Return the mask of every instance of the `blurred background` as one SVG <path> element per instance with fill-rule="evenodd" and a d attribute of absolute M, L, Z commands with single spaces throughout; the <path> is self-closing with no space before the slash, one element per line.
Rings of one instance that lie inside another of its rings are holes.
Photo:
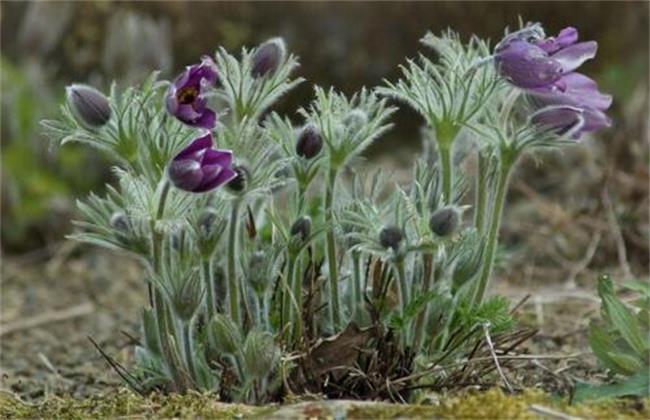
<path fill-rule="evenodd" d="M 581 261 L 598 231 L 598 243 L 588 266 L 595 268 L 620 267 L 627 275 L 648 273 L 648 4 L 643 2 L 502 2 L 286 3 L 206 2 L 2 2 L 2 38 L 2 252 L 12 254 L 47 250 L 48 245 L 59 244 L 69 230 L 74 198 L 102 188 L 110 179 L 109 164 L 97 152 L 72 145 L 54 150 L 41 135 L 38 121 L 56 115 L 66 84 L 83 81 L 106 91 L 112 79 L 123 85 L 136 83 L 153 69 L 161 69 L 164 77 L 170 77 L 220 45 L 232 50 L 255 45 L 274 35 L 284 36 L 291 51 L 301 56 L 300 75 L 309 80 L 281 102 L 279 110 L 290 113 L 310 100 L 312 83 L 336 87 L 348 93 L 398 77 L 397 65 L 423 50 L 418 41 L 427 31 L 440 32 L 450 26 L 466 38 L 473 33 L 497 42 L 506 26 L 517 26 L 518 19 L 542 21 L 550 35 L 569 25 L 578 27 L 582 39 L 596 39 L 600 47 L 597 59 L 581 68 L 615 98 L 611 113 L 615 126 L 579 147 L 542 158 L 543 165 L 525 161 L 513 187 L 510 221 L 505 223 L 506 245 L 512 244 L 514 262 L 546 261 Z M 371 157 L 406 166 L 419 147 L 420 118 L 404 107 L 397 117 L 397 127 L 368 153 Z"/>
<path fill-rule="evenodd" d="M 130 367 L 132 343 L 139 334 L 139 319 L 145 296 L 140 266 L 128 259 L 65 240 L 75 214 L 74 200 L 92 191 L 102 192 L 106 182 L 111 182 L 110 163 L 98 152 L 74 145 L 54 149 L 40 133 L 39 120 L 56 117 L 67 84 L 83 81 L 105 91 L 114 79 L 121 85 L 135 84 L 157 67 L 168 79 L 220 45 L 232 51 L 257 44 L 273 36 L 284 36 L 290 50 L 301 57 L 300 75 L 309 80 L 281 101 L 277 109 L 295 118 L 295 109 L 311 100 L 311 83 L 334 87 L 348 93 L 398 78 L 398 65 L 424 51 L 418 41 L 428 30 L 437 33 L 451 27 L 467 39 L 472 34 L 498 42 L 506 26 L 516 27 L 519 19 L 541 21 L 550 35 L 569 25 L 577 27 L 582 39 L 599 41 L 598 57 L 580 68 L 615 98 L 610 113 L 615 125 L 578 145 L 522 162 L 513 180 L 502 233 L 499 279 L 491 293 L 502 293 L 516 301 L 528 293 L 534 295 L 523 308 L 522 321 L 541 329 L 531 346 L 534 353 L 585 351 L 588 322 L 599 311 L 594 285 L 597 273 L 611 272 L 618 283 L 629 278 L 648 278 L 650 225 L 648 115 L 648 2 L 390 2 L 372 3 L 276 2 L 119 2 L 5 1 L 0 4 L 1 49 L 1 206 L 2 290 L 0 297 L 0 388 L 34 400 L 50 394 L 84 396 L 121 384 L 89 342 L 88 335 L 120 362 Z M 368 158 L 383 167 L 399 168 L 405 174 L 419 148 L 421 119 L 404 106 L 395 117 L 396 127 L 368 152 Z"/>

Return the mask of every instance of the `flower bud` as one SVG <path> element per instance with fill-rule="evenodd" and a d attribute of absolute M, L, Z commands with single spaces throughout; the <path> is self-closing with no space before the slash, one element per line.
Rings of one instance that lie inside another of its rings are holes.
<path fill-rule="evenodd" d="M 248 266 L 248 280 L 252 288 L 258 295 L 262 295 L 265 291 L 269 284 L 269 278 L 274 277 L 270 271 L 272 267 L 270 267 L 270 256 L 262 251 L 255 251 L 251 257 Z"/>
<path fill-rule="evenodd" d="M 253 77 L 257 78 L 262 77 L 277 70 L 280 65 L 284 60 L 286 55 L 286 48 L 284 40 L 280 36 L 266 41 L 258 47 L 252 59 L 252 66 L 251 73 Z"/>
<path fill-rule="evenodd" d="M 241 165 L 237 165 L 232 168 L 236 175 L 233 179 L 226 184 L 228 190 L 234 193 L 242 193 L 247 189 L 250 178 L 250 172 L 245 166 Z"/>
<path fill-rule="evenodd" d="M 215 349 L 216 350 L 221 353 L 234 354 L 240 349 L 243 341 L 240 331 L 231 319 L 222 314 L 216 314 L 211 321 L 210 326 L 210 330 L 212 337 L 212 343 Z"/>
<path fill-rule="evenodd" d="M 200 232 L 205 235 L 209 235 L 211 232 L 215 223 L 217 222 L 218 214 L 212 209 L 207 209 L 200 215 L 199 222 Z"/>
<path fill-rule="evenodd" d="M 379 235 L 379 240 L 381 245 L 385 248 L 391 248 L 395 251 L 397 251 L 404 236 L 402 229 L 396 226 L 387 226 L 382 229 Z"/>
<path fill-rule="evenodd" d="M 457 210 L 452 207 L 443 207 L 432 214 L 429 225 L 432 232 L 441 237 L 447 236 L 455 232 L 460 223 L 460 216 Z"/>
<path fill-rule="evenodd" d="M 323 140 L 317 128 L 314 124 L 307 124 L 300 132 L 296 145 L 296 153 L 297 155 L 306 159 L 312 159 L 318 155 L 322 149 L 323 145 Z"/>
<path fill-rule="evenodd" d="M 354 109 L 344 118 L 343 122 L 348 132 L 353 133 L 359 130 L 368 123 L 368 117 L 367 113 L 360 109 Z"/>
<path fill-rule="evenodd" d="M 66 94 L 68 103 L 75 114 L 79 122 L 89 127 L 99 128 L 107 123 L 111 116 L 111 110 L 108 98 L 104 94 L 92 87 L 81 84 L 74 84 L 66 87 Z"/>
<path fill-rule="evenodd" d="M 182 320 L 186 322 L 190 321 L 200 306 L 203 298 L 203 292 L 201 282 L 198 275 L 192 275 L 185 279 L 180 287 L 174 291 L 172 298 L 172 304 L 176 315 Z"/>
<path fill-rule="evenodd" d="M 245 341 L 243 353 L 245 364 L 250 374 L 258 378 L 263 378 L 270 373 L 277 363 L 279 359 L 279 350 L 274 341 L 273 337 L 270 333 L 257 330 L 253 330 L 248 335 Z"/>
<path fill-rule="evenodd" d="M 130 230 L 130 224 L 128 218 L 125 213 L 121 212 L 114 212 L 110 219 L 110 226 L 118 231 L 122 233 L 128 233 Z"/>
<path fill-rule="evenodd" d="M 290 230 L 291 236 L 295 236 L 299 235 L 301 240 L 304 241 L 308 238 L 311 232 L 311 227 L 312 225 L 311 218 L 307 216 L 302 216 L 295 221 Z"/>

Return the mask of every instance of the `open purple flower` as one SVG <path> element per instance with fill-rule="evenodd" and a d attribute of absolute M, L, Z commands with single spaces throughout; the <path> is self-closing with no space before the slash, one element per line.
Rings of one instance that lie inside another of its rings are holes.
<path fill-rule="evenodd" d="M 209 57 L 204 56 L 201 63 L 187 67 L 185 71 L 179 76 L 170 87 L 166 97 L 166 105 L 168 112 L 186 124 L 196 127 L 210 129 L 214 127 L 216 123 L 216 113 L 207 106 L 207 100 L 204 95 L 204 91 L 207 87 L 212 86 L 217 82 L 218 77 L 215 64 Z"/>
<path fill-rule="evenodd" d="M 597 45 L 596 41 L 578 42 L 578 33 L 575 28 L 569 27 L 561 30 L 557 37 L 542 38 L 530 37 L 530 31 L 525 29 L 505 37 L 496 47 L 494 58 L 500 73 L 513 84 L 521 88 L 537 88 L 547 86 L 559 80 L 562 76 L 575 70 L 587 60 L 596 56 Z"/>
<path fill-rule="evenodd" d="M 230 181 L 237 176 L 232 167 L 232 152 L 228 150 L 218 150 L 212 149 L 212 137 L 210 133 L 196 139 L 172 159 L 168 169 L 169 180 L 178 188 L 186 191 L 198 193 L 211 190 Z"/>
<path fill-rule="evenodd" d="M 594 131 L 611 126 L 611 119 L 604 113 L 612 105 L 612 97 L 599 91 L 596 82 L 584 75 L 574 72 L 562 77 L 550 86 L 528 89 L 527 92 L 534 105 L 538 110 L 532 117 L 533 122 L 552 127 L 558 127 L 560 133 L 571 131 L 574 138 L 578 138 L 584 133 Z"/>

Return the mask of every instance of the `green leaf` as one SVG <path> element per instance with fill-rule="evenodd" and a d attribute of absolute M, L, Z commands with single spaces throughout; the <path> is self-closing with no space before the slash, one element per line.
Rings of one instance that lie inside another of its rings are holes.
<path fill-rule="evenodd" d="M 645 372 L 640 372 L 635 375 L 630 377 L 624 381 L 616 384 L 595 386 L 582 382 L 577 382 L 573 402 L 578 403 L 585 401 L 625 396 L 636 396 L 645 397 L 650 396 L 650 376 Z"/>
<path fill-rule="evenodd" d="M 639 358 L 632 355 L 626 354 L 621 352 L 613 351 L 608 353 L 608 357 L 622 369 L 628 372 L 633 373 L 639 372 L 643 370 L 643 361 Z"/>
<path fill-rule="evenodd" d="M 599 279 L 598 290 L 600 296 L 602 300 L 604 311 L 616 330 L 618 330 L 627 343 L 638 353 L 644 353 L 647 349 L 649 343 L 644 343 L 643 337 L 639 323 L 637 319 L 631 311 L 614 295 L 613 286 L 611 280 L 608 276 L 604 276 Z"/>
<path fill-rule="evenodd" d="M 636 280 L 631 281 L 627 282 L 623 285 L 624 288 L 641 293 L 646 297 L 650 298 L 650 282 L 646 281 Z"/>
<path fill-rule="evenodd" d="M 610 357 L 610 353 L 616 351 L 616 347 L 613 340 L 601 326 L 592 322 L 590 328 L 589 343 L 593 353 L 604 366 L 617 372 L 623 374 L 631 374 L 632 372 L 621 369 L 619 365 Z"/>

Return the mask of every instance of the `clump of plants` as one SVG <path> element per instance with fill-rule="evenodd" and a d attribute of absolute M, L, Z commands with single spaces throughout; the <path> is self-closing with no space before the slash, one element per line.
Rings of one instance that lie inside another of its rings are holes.
<path fill-rule="evenodd" d="M 137 365 L 131 369 L 114 366 L 135 391 L 215 391 L 224 400 L 262 404 L 295 394 L 320 393 L 337 397 L 407 399 L 416 388 L 441 388 L 480 374 L 458 362 L 503 344 L 506 353 L 529 335 L 515 331 L 507 299 L 487 296 L 498 246 L 499 231 L 510 178 L 521 156 L 574 143 L 585 134 L 610 125 L 605 112 L 612 98 L 599 92 L 595 82 L 574 70 L 596 54 L 596 42 L 577 42 L 578 32 L 570 27 L 548 38 L 540 24 L 529 24 L 503 38 L 494 48 L 476 36 L 465 42 L 451 31 L 421 39 L 434 58 L 423 55 L 402 65 L 403 78 L 374 89 L 363 89 L 349 97 L 334 90 L 314 86 L 314 100 L 289 118 L 272 111 L 273 104 L 304 79 L 292 77 L 299 63 L 278 37 L 236 56 L 222 49 L 190 66 L 173 81 L 158 80 L 156 72 L 140 86 L 119 90 L 114 85 L 108 96 L 86 85 L 72 85 L 59 120 L 43 122 L 50 136 L 58 143 L 82 142 L 112 157 L 116 182 L 101 196 L 93 194 L 78 204 L 82 218 L 73 239 L 131 254 L 143 262 L 150 303 L 142 310 L 142 336 L 135 350 Z M 423 154 L 415 160 L 411 180 L 398 185 L 384 169 L 370 170 L 363 160 L 363 151 L 389 129 L 396 104 L 405 104 L 421 114 L 426 125 Z M 465 170 L 475 160 L 478 171 Z"/>

